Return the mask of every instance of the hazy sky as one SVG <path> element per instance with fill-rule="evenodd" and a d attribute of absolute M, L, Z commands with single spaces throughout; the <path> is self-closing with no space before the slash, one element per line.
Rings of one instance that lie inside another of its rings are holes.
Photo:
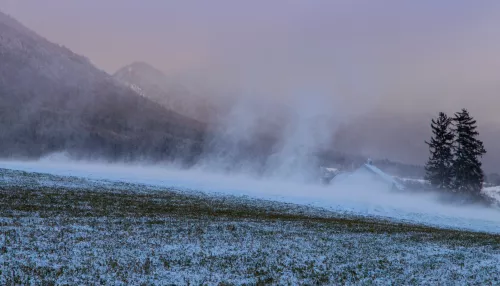
<path fill-rule="evenodd" d="M 132 61 L 145 61 L 167 72 L 194 75 L 216 85 L 225 84 L 240 86 L 267 96 L 286 97 L 292 94 L 307 97 L 309 93 L 320 93 L 332 99 L 333 104 L 343 109 L 379 106 L 406 111 L 433 112 L 440 109 L 453 110 L 466 106 L 477 117 L 500 121 L 500 1 L 441 0 L 415 1 L 331 1 L 233 1 L 91 0 L 79 1 L 57 0 L 0 0 L 0 8 L 43 36 L 86 56 L 99 67 L 111 73 Z"/>

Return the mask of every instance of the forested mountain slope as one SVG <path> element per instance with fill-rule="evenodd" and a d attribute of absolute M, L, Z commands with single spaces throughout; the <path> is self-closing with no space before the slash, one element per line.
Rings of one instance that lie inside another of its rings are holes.
<path fill-rule="evenodd" d="M 72 52 L 68 49 L 52 43 L 23 26 L 11 17 L 0 12 L 0 155 L 4 157 L 12 156 L 37 157 L 56 151 L 68 150 L 84 156 L 105 156 L 111 158 L 130 158 L 149 157 L 159 159 L 180 154 L 194 156 L 200 152 L 204 130 L 204 124 L 169 110 L 148 99 L 137 95 L 133 90 L 117 81 L 111 76 L 93 66 L 88 59 Z"/>

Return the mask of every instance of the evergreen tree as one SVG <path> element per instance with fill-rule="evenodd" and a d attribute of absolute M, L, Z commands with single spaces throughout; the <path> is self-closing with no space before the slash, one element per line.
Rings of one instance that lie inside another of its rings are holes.
<path fill-rule="evenodd" d="M 453 163 L 454 187 L 456 191 L 473 195 L 479 195 L 482 188 L 482 184 L 484 180 L 484 175 L 480 159 L 486 152 L 483 145 L 483 142 L 476 138 L 478 135 L 476 121 L 471 117 L 466 109 L 462 109 L 462 111 L 455 113 L 453 120 L 455 128 L 454 129 L 456 136 L 454 147 L 455 153 L 455 158 Z"/>
<path fill-rule="evenodd" d="M 449 190 L 452 188 L 453 176 L 452 170 L 453 156 L 452 151 L 454 135 L 450 129 L 452 119 L 442 112 L 441 111 L 436 119 L 432 119 L 431 126 L 433 135 L 431 138 L 430 142 L 426 142 L 430 150 L 430 157 L 425 167 L 426 173 L 426 178 L 431 184 L 435 188 L 443 190 Z"/>

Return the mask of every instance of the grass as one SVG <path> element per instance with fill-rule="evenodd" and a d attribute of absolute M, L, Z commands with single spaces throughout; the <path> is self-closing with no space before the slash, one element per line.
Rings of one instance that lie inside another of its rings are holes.
<path fill-rule="evenodd" d="M 352 284 L 376 285 L 383 284 L 471 284 L 492 285 L 500 283 L 500 235 L 445 229 L 337 214 L 311 207 L 238 197 L 209 195 L 197 192 L 183 192 L 140 185 L 103 182 L 93 182 L 80 179 L 4 170 L 0 171 L 0 285 L 98 284 L 173 285 L 185 284 L 198 285 L 256 285 L 277 284 L 290 285 L 305 284 L 309 285 Z"/>

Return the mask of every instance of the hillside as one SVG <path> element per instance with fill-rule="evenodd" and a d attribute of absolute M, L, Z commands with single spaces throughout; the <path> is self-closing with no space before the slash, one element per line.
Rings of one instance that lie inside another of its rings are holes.
<path fill-rule="evenodd" d="M 54 151 L 67 150 L 85 156 L 105 156 L 109 158 L 124 158 L 129 159 L 149 157 L 159 159 L 166 157 L 172 157 L 176 154 L 195 155 L 200 152 L 204 129 L 203 124 L 165 108 L 146 98 L 137 95 L 134 91 L 120 83 L 109 75 L 93 66 L 87 58 L 76 54 L 64 47 L 52 43 L 28 29 L 12 18 L 0 12 L 0 95 L 0 156 L 39 157 Z"/>

